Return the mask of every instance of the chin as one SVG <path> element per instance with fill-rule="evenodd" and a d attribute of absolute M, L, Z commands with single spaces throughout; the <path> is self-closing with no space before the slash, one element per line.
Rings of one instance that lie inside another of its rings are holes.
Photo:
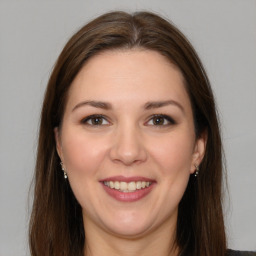
<path fill-rule="evenodd" d="M 111 234 L 113 235 L 124 238 L 133 239 L 137 238 L 142 237 L 149 232 L 150 229 L 146 227 L 140 226 L 131 225 L 127 226 L 122 226 L 116 227 L 118 226 L 110 227 L 108 229 L 109 233 L 113 233 Z"/>
<path fill-rule="evenodd" d="M 145 220 L 145 216 L 141 218 L 134 216 L 123 216 L 121 219 L 116 217 L 111 216 L 113 217 L 105 224 L 105 228 L 108 232 L 120 237 L 135 238 L 140 237 L 147 233 L 150 229 L 152 225 Z M 114 222 L 112 221 L 115 220 Z"/>

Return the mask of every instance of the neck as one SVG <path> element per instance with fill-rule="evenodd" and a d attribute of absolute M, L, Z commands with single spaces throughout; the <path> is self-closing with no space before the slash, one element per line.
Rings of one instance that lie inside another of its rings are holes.
<path fill-rule="evenodd" d="M 108 232 L 104 231 L 98 227 L 96 227 L 91 223 L 87 222 L 85 235 L 86 239 L 84 256 L 139 256 L 153 256 L 157 255 L 160 256 L 178 256 L 179 250 L 175 242 L 176 226 L 170 226 L 170 223 L 167 223 L 157 230 L 152 231 L 146 234 L 133 237 L 125 237 L 117 236 Z M 90 232 L 91 229 L 94 232 Z"/>

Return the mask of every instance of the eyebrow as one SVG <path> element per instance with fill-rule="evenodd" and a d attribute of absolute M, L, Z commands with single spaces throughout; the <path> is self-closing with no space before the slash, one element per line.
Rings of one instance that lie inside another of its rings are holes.
<path fill-rule="evenodd" d="M 160 101 L 148 102 L 144 105 L 144 108 L 148 110 L 151 109 L 159 108 L 169 105 L 173 105 L 177 107 L 184 113 L 184 109 L 182 105 L 176 101 L 172 100 L 168 100 L 164 101 Z"/>
<path fill-rule="evenodd" d="M 108 110 L 112 108 L 111 104 L 109 103 L 98 101 L 85 101 L 81 102 L 75 106 L 72 110 L 72 112 L 78 108 L 84 106 L 88 105 L 96 108 L 100 108 L 103 109 Z"/>
<path fill-rule="evenodd" d="M 179 103 L 173 100 L 168 100 L 164 101 L 154 101 L 145 103 L 144 108 L 145 109 L 147 110 L 152 109 L 164 107 L 169 105 L 173 105 L 177 107 L 184 113 L 184 109 L 182 105 Z M 84 106 L 91 106 L 97 108 L 108 110 L 112 109 L 112 105 L 110 103 L 99 101 L 85 101 L 78 103 L 72 110 L 72 112 L 78 108 Z"/>

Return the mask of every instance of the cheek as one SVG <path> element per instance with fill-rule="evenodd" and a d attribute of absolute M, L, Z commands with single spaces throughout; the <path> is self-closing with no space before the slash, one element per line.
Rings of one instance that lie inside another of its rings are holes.
<path fill-rule="evenodd" d="M 68 132 L 62 137 L 66 139 L 64 139 L 62 144 L 63 148 L 63 155 L 68 174 L 73 176 L 76 175 L 85 175 L 87 176 L 94 173 L 98 168 L 97 168 L 104 158 L 105 152 L 104 144 L 102 140 L 98 141 L 92 137 L 80 132 Z"/>
<path fill-rule="evenodd" d="M 151 154 L 159 166 L 161 171 L 164 176 L 170 176 L 168 175 L 175 176 L 181 174 L 189 174 L 193 155 L 193 136 L 192 136 L 176 133 L 162 140 L 158 147 L 151 147 Z"/>
<path fill-rule="evenodd" d="M 74 130 L 71 132 L 67 132 L 63 136 L 62 147 L 63 155 L 66 168 L 70 185 L 75 196 L 78 201 L 83 208 L 90 209 L 91 207 L 91 200 L 94 196 L 95 190 L 95 182 L 98 182 L 100 171 L 104 162 L 106 151 L 103 145 L 105 144 L 103 139 L 98 140 L 92 136 L 86 136 L 84 132 L 79 131 L 75 132 Z"/>
<path fill-rule="evenodd" d="M 162 202 L 169 202 L 166 206 L 167 211 L 171 211 L 176 208 L 180 201 L 186 189 L 190 176 L 190 169 L 193 157 L 193 151 L 194 145 L 193 140 L 193 136 L 189 136 L 189 134 L 182 134 L 176 133 L 176 134 L 167 138 L 161 143 L 161 147 L 156 147 L 151 151 L 158 168 L 159 174 L 159 184 L 161 184 L 162 191 Z"/>

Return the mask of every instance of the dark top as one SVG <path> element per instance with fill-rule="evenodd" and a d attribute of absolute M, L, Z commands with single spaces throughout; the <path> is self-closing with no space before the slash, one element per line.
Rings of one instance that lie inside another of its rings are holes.
<path fill-rule="evenodd" d="M 228 250 L 227 256 L 256 256 L 256 252 L 242 251 L 240 251 Z"/>

